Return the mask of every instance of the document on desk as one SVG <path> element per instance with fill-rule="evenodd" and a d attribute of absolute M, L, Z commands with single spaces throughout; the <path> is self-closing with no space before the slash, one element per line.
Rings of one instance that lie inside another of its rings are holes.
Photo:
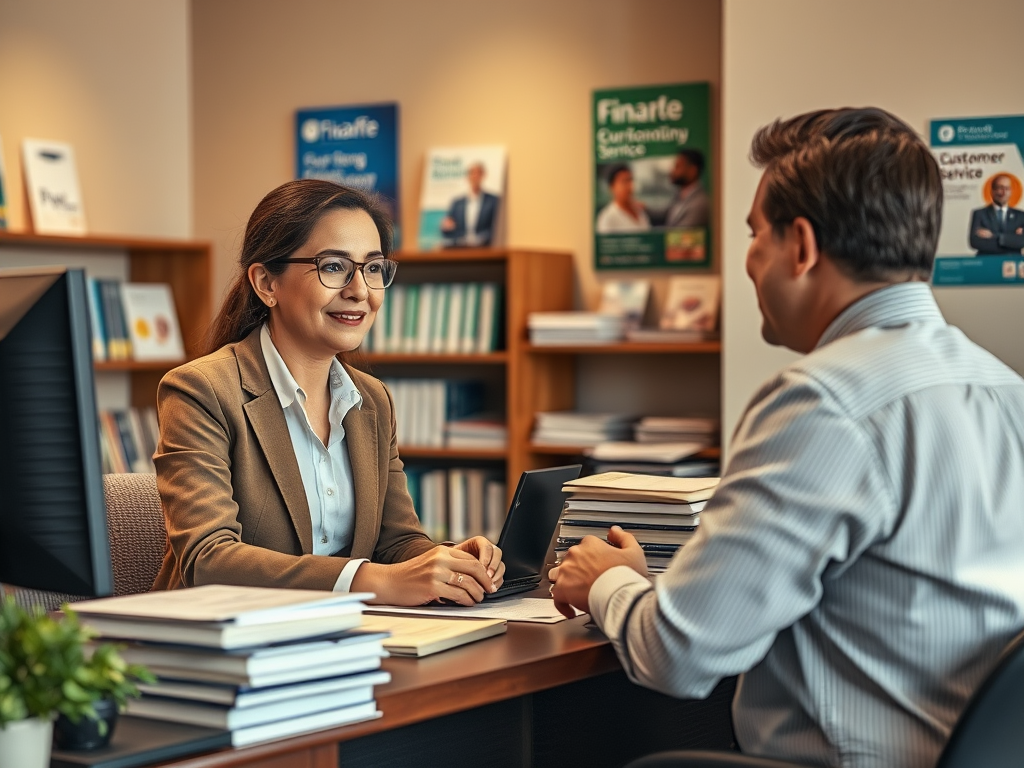
<path fill-rule="evenodd" d="M 558 612 L 553 600 L 541 598 L 517 597 L 510 597 L 469 607 L 454 605 L 437 605 L 410 607 L 381 605 L 367 605 L 364 612 L 397 615 L 443 616 L 469 618 L 490 618 L 516 622 L 555 623 L 566 620 L 564 616 Z M 576 610 L 577 617 L 583 613 Z"/>

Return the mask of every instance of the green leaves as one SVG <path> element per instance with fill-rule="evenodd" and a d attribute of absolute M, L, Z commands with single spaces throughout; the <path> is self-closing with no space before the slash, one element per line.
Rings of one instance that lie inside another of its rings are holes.
<path fill-rule="evenodd" d="M 126 664 L 114 644 L 93 645 L 93 631 L 80 625 L 77 614 L 65 604 L 63 619 L 54 619 L 38 607 L 30 611 L 17 605 L 11 597 L 0 605 L 0 725 L 30 717 L 48 717 L 58 711 L 76 723 L 83 717 L 98 718 L 92 703 L 102 698 L 112 698 L 122 711 L 129 697 L 139 696 L 136 681 L 154 682 L 154 676 L 142 666 Z"/>

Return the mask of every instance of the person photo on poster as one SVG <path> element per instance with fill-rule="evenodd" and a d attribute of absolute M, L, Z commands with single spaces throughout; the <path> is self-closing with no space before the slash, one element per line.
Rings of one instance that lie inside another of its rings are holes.
<path fill-rule="evenodd" d="M 482 184 L 486 175 L 486 168 L 483 162 L 475 161 L 470 164 L 466 172 L 468 192 L 455 198 L 440 226 L 444 247 L 473 246 L 491 246 L 500 200 L 498 195 L 483 190 Z"/>
<path fill-rule="evenodd" d="M 612 199 L 598 214 L 596 221 L 596 231 L 601 234 L 646 231 L 650 229 L 651 224 L 643 205 L 634 196 L 634 182 L 632 170 L 628 164 L 618 163 L 609 167 L 605 174 L 606 182 Z"/>
<path fill-rule="evenodd" d="M 1012 193 L 1016 187 L 1015 203 L 1020 197 L 1021 181 L 1009 173 L 999 173 L 991 178 L 988 186 L 991 203 L 972 212 L 969 238 L 970 246 L 980 255 L 989 255 L 1020 254 L 1024 244 L 1024 211 L 1011 206 L 1010 202 Z"/>

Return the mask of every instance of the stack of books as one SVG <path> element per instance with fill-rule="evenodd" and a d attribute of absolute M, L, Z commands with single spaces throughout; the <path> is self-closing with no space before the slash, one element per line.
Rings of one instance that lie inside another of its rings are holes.
<path fill-rule="evenodd" d="M 531 343 L 538 345 L 567 345 L 612 343 L 623 339 L 626 328 L 626 318 L 620 315 L 589 312 L 534 312 L 527 317 Z"/>
<path fill-rule="evenodd" d="M 556 546 L 556 559 L 560 561 L 565 552 L 588 534 L 607 540 L 608 528 L 617 525 L 636 537 L 645 554 L 648 573 L 657 574 L 665 570 L 671 558 L 694 534 L 699 524 L 700 513 L 720 481 L 717 477 L 693 478 L 659 477 L 619 472 L 609 472 L 576 479 L 565 484 L 562 490 L 569 494 L 562 514 Z"/>
<path fill-rule="evenodd" d="M 507 507 L 506 486 L 501 471 L 475 467 L 450 467 L 446 469 L 408 463 L 405 468 L 408 488 L 423 529 L 432 540 L 439 541 L 450 540 L 459 541 L 481 534 L 494 541 L 500 533 Z"/>
<path fill-rule="evenodd" d="M 605 413 L 596 414 L 565 411 L 566 412 L 541 412 L 536 414 L 535 428 L 532 439 L 536 443 L 551 445 L 593 446 L 606 441 L 618 441 L 630 437 L 635 416 L 627 414 Z"/>
<path fill-rule="evenodd" d="M 399 446 L 443 447 L 445 443 L 447 422 L 479 413 L 484 404 L 485 384 L 479 380 L 386 378 L 382 380 L 391 393 L 395 404 L 397 437 Z"/>
<path fill-rule="evenodd" d="M 107 473 L 156 472 L 152 459 L 159 439 L 159 428 L 155 406 L 121 410 L 103 410 L 98 413 L 102 472 Z"/>
<path fill-rule="evenodd" d="M 73 604 L 83 623 L 97 631 L 101 640 L 123 643 L 122 655 L 127 662 L 145 664 L 158 678 L 158 683 L 140 685 L 143 697 L 129 701 L 127 714 L 230 730 L 232 745 L 238 747 L 379 717 L 372 688 L 390 681 L 389 674 L 380 669 L 387 633 L 359 630 L 366 594 L 211 585 L 189 589 L 91 600 Z"/>
<path fill-rule="evenodd" d="M 589 460 L 589 468 L 593 474 L 608 472 L 626 472 L 640 474 L 681 477 L 699 477 L 718 476 L 720 463 L 714 459 L 702 459 L 695 455 L 709 446 L 707 442 L 682 442 L 642 443 L 627 441 L 612 441 L 600 443 L 585 452 Z"/>
<path fill-rule="evenodd" d="M 640 443 L 700 443 L 706 446 L 717 445 L 721 422 L 717 418 L 705 417 L 679 417 L 647 416 L 640 419 L 634 426 L 634 439 Z"/>
<path fill-rule="evenodd" d="M 503 450 L 507 445 L 507 426 L 504 420 L 495 415 L 485 414 L 476 414 L 460 418 L 452 419 L 446 422 L 444 429 L 446 446 L 450 448 L 466 448 Z"/>

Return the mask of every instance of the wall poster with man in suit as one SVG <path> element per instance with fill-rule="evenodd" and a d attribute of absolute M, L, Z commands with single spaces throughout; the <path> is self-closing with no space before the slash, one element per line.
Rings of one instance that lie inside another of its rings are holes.
<path fill-rule="evenodd" d="M 1024 129 L 1024 115 L 932 120 L 930 126 L 930 143 L 941 172 L 944 198 L 943 217 L 933 275 L 933 284 L 944 286 L 969 285 L 1007 285 L 1024 286 Z"/>
<path fill-rule="evenodd" d="M 707 82 L 599 90 L 594 92 L 592 106 L 594 169 L 593 211 L 595 268 L 602 269 L 709 267 L 711 259 L 712 164 L 709 115 L 709 87 Z"/>

